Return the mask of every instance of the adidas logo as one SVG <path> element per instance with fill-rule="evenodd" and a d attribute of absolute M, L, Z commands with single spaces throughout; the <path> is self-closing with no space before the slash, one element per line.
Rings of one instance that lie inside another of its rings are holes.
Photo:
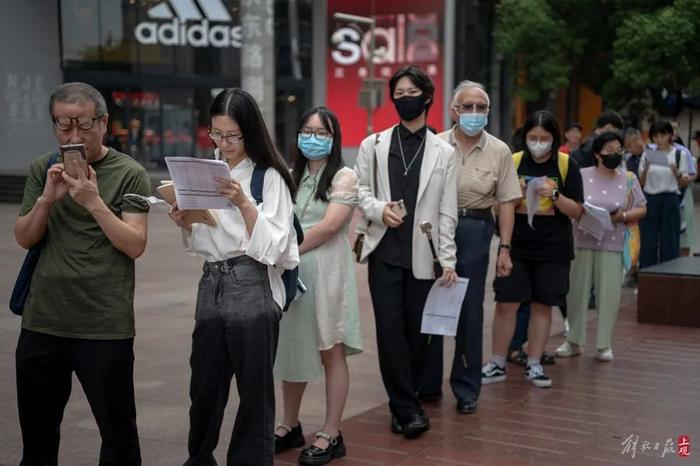
<path fill-rule="evenodd" d="M 136 27 L 134 32 L 136 40 L 140 43 L 146 45 L 209 47 L 217 47 L 221 48 L 230 47 L 240 48 L 242 44 L 242 30 L 240 26 L 231 26 L 232 18 L 221 0 L 167 0 L 147 10 L 147 15 L 150 19 L 159 21 L 147 21 L 139 23 Z M 227 23 L 213 25 L 210 23 Z"/>

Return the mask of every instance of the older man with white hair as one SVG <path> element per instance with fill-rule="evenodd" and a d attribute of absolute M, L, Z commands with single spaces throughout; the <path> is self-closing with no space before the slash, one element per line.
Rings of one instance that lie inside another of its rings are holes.
<path fill-rule="evenodd" d="M 495 224 L 491 208 L 497 207 L 500 237 L 497 262 L 497 276 L 508 276 L 512 268 L 510 256 L 510 243 L 514 222 L 515 206 L 522 194 L 510 150 L 506 144 L 486 131 L 490 104 L 490 99 L 483 85 L 472 81 L 462 81 L 454 91 L 450 113 L 455 123 L 453 128 L 438 135 L 455 148 L 458 183 L 458 208 L 459 220 L 456 232 L 457 256 L 457 274 L 470 280 L 460 317 L 450 380 L 451 387 L 457 400 L 457 411 L 463 414 L 470 414 L 475 411 L 481 387 L 483 316 L 483 305 L 491 242 Z M 434 362 L 440 370 L 431 375 L 431 380 L 424 380 L 420 390 L 424 393 L 439 393 L 442 379 L 442 360 Z"/>

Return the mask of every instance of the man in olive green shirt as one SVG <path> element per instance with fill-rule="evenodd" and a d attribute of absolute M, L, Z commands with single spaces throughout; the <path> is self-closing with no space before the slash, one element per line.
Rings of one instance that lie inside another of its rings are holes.
<path fill-rule="evenodd" d="M 75 372 L 86 394 L 102 437 L 100 464 L 141 465 L 135 408 L 133 380 L 134 295 L 134 260 L 142 254 L 146 246 L 148 206 L 127 194 L 150 195 L 150 181 L 143 167 L 129 157 L 103 145 L 108 119 L 105 100 L 97 90 L 85 83 L 69 83 L 59 86 L 52 94 L 49 107 L 58 144 L 84 144 L 89 171 L 72 178 L 59 161 L 48 167 L 55 158 L 55 150 L 40 156 L 31 165 L 19 218 L 15 227 L 16 241 L 26 249 L 45 240 L 25 304 L 16 356 L 19 419 L 24 443 L 22 464 L 28 466 L 57 464 L 60 424 L 71 390 L 71 376 Z"/>

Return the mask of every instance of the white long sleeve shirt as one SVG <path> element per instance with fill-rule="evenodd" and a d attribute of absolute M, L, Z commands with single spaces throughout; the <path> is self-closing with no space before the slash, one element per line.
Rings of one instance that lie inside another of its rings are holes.
<path fill-rule="evenodd" d="M 263 190 L 263 202 L 257 205 L 258 217 L 251 236 L 248 232 L 244 220 L 238 208 L 214 210 L 218 224 L 214 227 L 199 223 L 193 224 L 191 233 L 183 229 L 183 244 L 189 254 L 202 257 L 206 262 L 215 262 L 246 255 L 268 266 L 268 274 L 274 300 L 280 307 L 284 307 L 285 293 L 281 275 L 284 269 L 292 269 L 298 265 L 299 257 L 296 233 L 293 227 L 293 202 L 289 191 L 281 175 L 273 168 L 267 168 L 265 175 Z M 231 177 L 239 182 L 251 202 L 256 203 L 250 192 L 250 184 L 255 164 L 247 157 L 231 170 Z"/>

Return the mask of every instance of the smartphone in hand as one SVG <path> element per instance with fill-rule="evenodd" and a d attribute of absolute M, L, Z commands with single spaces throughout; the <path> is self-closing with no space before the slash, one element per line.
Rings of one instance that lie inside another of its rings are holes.
<path fill-rule="evenodd" d="M 86 152 L 84 144 L 71 144 L 69 145 L 63 145 L 59 147 L 62 161 L 63 159 L 64 169 L 70 177 L 77 178 L 81 170 L 87 178 L 89 175 Z"/>
<path fill-rule="evenodd" d="M 392 206 L 390 208 L 391 211 L 402 219 L 407 216 L 407 212 L 403 200 L 399 200 Z"/>

